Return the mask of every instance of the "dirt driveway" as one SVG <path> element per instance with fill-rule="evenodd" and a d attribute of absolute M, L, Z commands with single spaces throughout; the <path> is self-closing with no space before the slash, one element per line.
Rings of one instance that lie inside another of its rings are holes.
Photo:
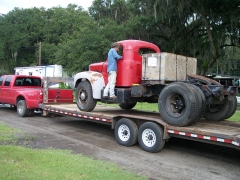
<path fill-rule="evenodd" d="M 239 180 L 240 174 L 240 151 L 235 149 L 228 148 L 202 143 L 182 139 L 172 138 L 166 144 L 162 151 L 158 153 L 148 153 L 140 149 L 138 145 L 131 147 L 124 147 L 117 144 L 114 138 L 114 133 L 109 126 L 79 120 L 72 117 L 43 117 L 40 115 L 34 115 L 33 117 L 23 118 L 18 117 L 14 109 L 0 106 L 0 121 L 5 123 L 12 127 L 19 128 L 28 134 L 30 140 L 21 142 L 25 145 L 37 148 L 45 148 L 50 147 L 62 149 L 69 149 L 76 153 L 81 153 L 88 156 L 109 161 L 114 162 L 128 170 L 145 176 L 151 179 L 172 179 L 183 180 L 194 179 L 192 180 L 212 179 L 223 180 L 228 179 Z"/>

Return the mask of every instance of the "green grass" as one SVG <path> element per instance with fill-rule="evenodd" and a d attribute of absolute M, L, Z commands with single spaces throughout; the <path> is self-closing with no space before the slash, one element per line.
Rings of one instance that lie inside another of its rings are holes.
<path fill-rule="evenodd" d="M 147 178 L 128 172 L 127 172 L 117 166 L 116 164 L 107 162 L 100 160 L 95 160 L 92 158 L 84 156 L 80 154 L 74 154 L 70 151 L 65 150 L 49 149 L 33 149 L 19 146 L 5 145 L 0 145 L 0 179 L 9 180 L 14 180 L 12 179 L 21 180 L 31 179 L 38 180 L 46 179 L 51 180 L 63 180 L 67 179 L 76 180 L 112 179 L 124 179 L 128 180 L 141 179 L 145 179 Z M 16 141 L 17 139 L 15 135 L 19 130 L 7 127 L 6 125 L 0 123 L 0 144 L 8 142 Z"/>
<path fill-rule="evenodd" d="M 231 121 L 240 122 L 240 112 L 238 111 L 236 111 L 234 115 L 228 119 L 227 120 Z"/>
<path fill-rule="evenodd" d="M 22 132 L 20 130 L 8 127 L 6 124 L 0 123 L 0 142 L 1 144 L 10 143 L 16 142 L 18 139 L 16 135 L 16 133 Z"/>
<path fill-rule="evenodd" d="M 157 103 L 149 103 L 145 102 L 141 103 L 139 101 L 133 109 L 140 110 L 149 111 L 158 112 L 158 107 Z M 108 106 L 119 107 L 119 105 L 117 104 L 108 104 L 100 102 L 99 102 L 96 104 Z"/>
<path fill-rule="evenodd" d="M 80 154 L 72 154 L 71 151 L 61 150 L 40 150 L 32 149 L 16 146 L 0 146 L 0 167 L 1 171 L 0 178 L 5 180 L 12 179 L 16 179 L 20 180 L 31 179 L 37 180 L 38 179 L 59 180 L 72 179 L 70 180 L 87 179 L 85 180 L 99 179 L 146 179 L 146 178 L 135 175 L 132 173 L 127 172 L 121 169 L 114 164 L 105 162 L 100 160 L 95 160 L 91 158 L 84 156 Z"/>

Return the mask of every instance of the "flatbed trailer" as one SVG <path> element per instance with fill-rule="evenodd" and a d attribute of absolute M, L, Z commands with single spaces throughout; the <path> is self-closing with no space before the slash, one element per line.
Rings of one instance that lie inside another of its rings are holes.
<path fill-rule="evenodd" d="M 236 122 L 231 122 L 226 120 L 222 121 L 207 121 L 203 119 L 187 127 L 181 127 L 171 126 L 164 122 L 159 115 L 159 113 L 153 112 L 134 110 L 124 110 L 117 107 L 113 107 L 101 105 L 97 105 L 95 109 L 91 112 L 80 111 L 75 103 L 67 104 L 53 104 L 45 103 L 42 107 L 44 116 L 52 114 L 71 116 L 78 118 L 81 120 L 86 120 L 110 125 L 114 132 L 116 141 L 121 145 L 126 146 L 132 146 L 138 142 L 142 149 L 149 152 L 158 152 L 163 148 L 165 143 L 169 138 L 174 137 L 182 138 L 197 141 L 235 148 L 240 150 L 240 123 Z"/>

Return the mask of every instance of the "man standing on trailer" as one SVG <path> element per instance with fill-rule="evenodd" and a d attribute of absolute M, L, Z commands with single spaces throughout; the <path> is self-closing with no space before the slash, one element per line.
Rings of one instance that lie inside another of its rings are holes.
<path fill-rule="evenodd" d="M 108 97 L 108 91 L 110 94 L 110 98 L 112 99 L 116 99 L 117 97 L 115 95 L 114 88 L 115 88 L 117 73 L 117 60 L 123 59 L 121 58 L 123 57 L 116 52 L 119 50 L 120 44 L 115 42 L 111 46 L 111 48 L 108 53 L 108 70 L 107 68 L 108 76 L 108 83 L 104 90 L 103 97 L 106 98 Z M 110 93 L 109 91 L 110 88 Z"/>

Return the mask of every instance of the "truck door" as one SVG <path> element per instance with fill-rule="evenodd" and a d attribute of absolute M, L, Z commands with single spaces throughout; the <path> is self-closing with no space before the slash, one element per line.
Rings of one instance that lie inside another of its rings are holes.
<path fill-rule="evenodd" d="M 1 94 L 2 98 L 2 102 L 7 104 L 11 104 L 13 103 L 9 101 L 11 101 L 11 86 L 10 86 L 11 84 L 12 76 L 7 76 L 2 86 Z"/>
<path fill-rule="evenodd" d="M 4 78 L 4 76 L 1 76 L 0 79 L 0 103 L 2 103 L 2 86 Z"/>

